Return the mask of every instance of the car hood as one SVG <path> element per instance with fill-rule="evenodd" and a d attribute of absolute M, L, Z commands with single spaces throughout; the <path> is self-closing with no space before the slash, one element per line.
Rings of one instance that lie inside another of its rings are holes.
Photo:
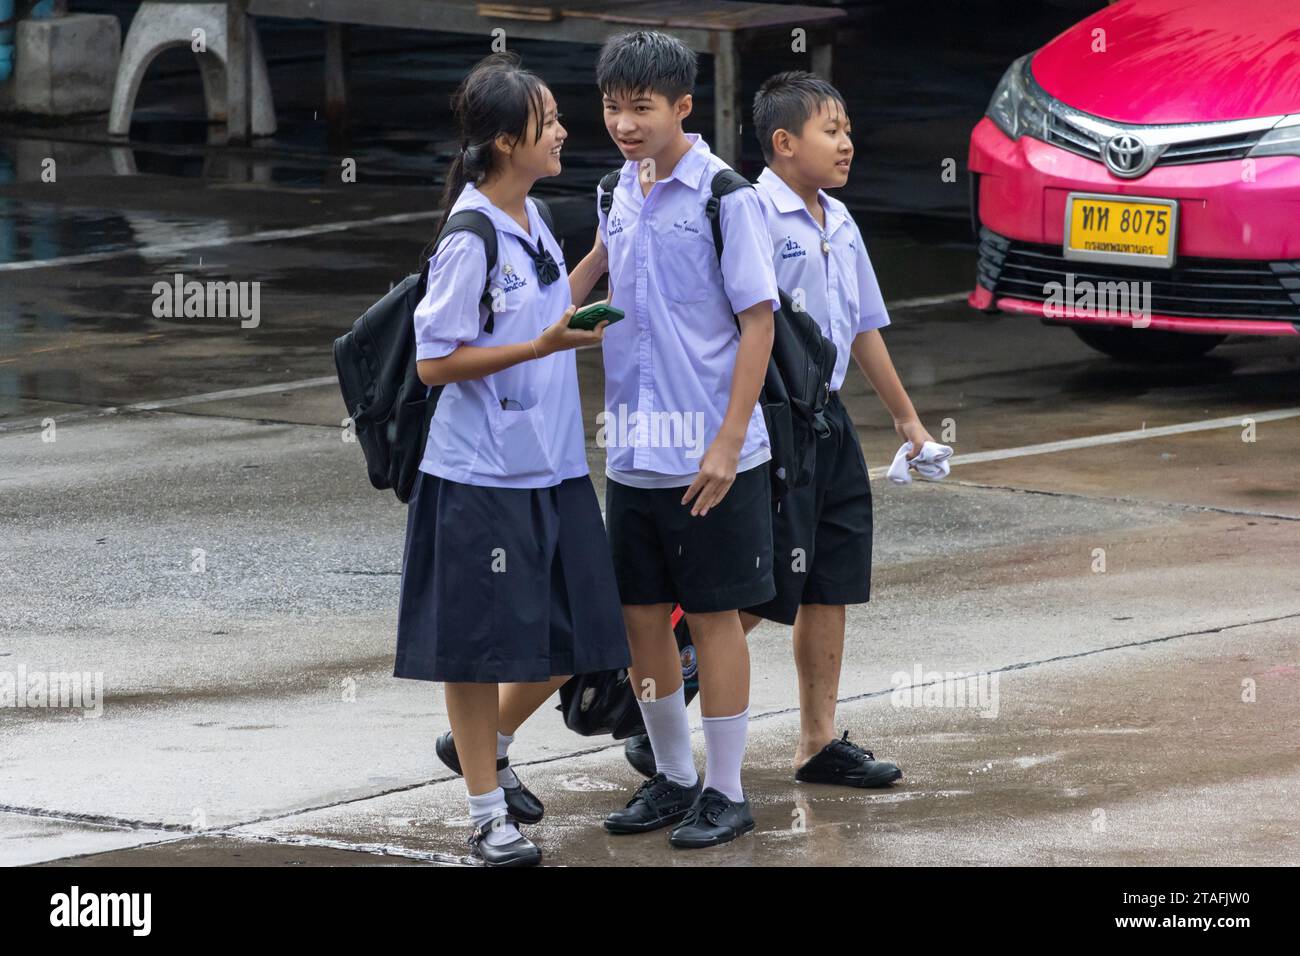
<path fill-rule="evenodd" d="M 1082 20 L 1043 47 L 1031 60 L 1034 79 L 1052 96 L 1081 111 L 1117 121 L 1133 123 L 1181 123 L 1238 119 L 1300 112 L 1300 3 L 1284 0 L 1123 0 Z"/>

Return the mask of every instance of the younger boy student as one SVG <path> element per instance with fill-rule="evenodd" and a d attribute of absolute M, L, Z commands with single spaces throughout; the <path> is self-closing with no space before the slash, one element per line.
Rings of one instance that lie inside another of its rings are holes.
<path fill-rule="evenodd" d="M 801 732 L 794 758 L 795 780 L 865 787 L 886 785 L 902 777 L 901 770 L 835 733 L 835 714 L 845 631 L 845 606 L 869 601 L 873 526 L 871 492 L 857 432 L 839 395 L 851 355 L 893 418 L 896 433 L 918 452 L 932 437 L 922 425 L 894 367 L 879 329 L 890 323 L 861 233 L 844 204 L 822 191 L 846 185 L 854 152 L 843 96 L 830 83 L 804 71 L 778 73 L 763 84 L 754 100 L 754 122 L 767 165 L 756 183 L 765 210 L 779 286 L 793 296 L 800 289 L 803 306 L 839 350 L 826 415 L 831 433 L 818 441 L 813 482 L 786 495 L 773 519 L 776 598 L 752 607 L 743 615 L 747 632 L 762 618 L 793 625 L 793 644 L 799 683 Z"/>
<path fill-rule="evenodd" d="M 633 662 L 630 672 L 659 770 L 604 824 L 611 833 L 642 833 L 676 824 L 669 841 L 679 847 L 714 846 L 753 829 L 753 819 L 740 782 L 748 722 L 749 657 L 738 609 L 773 599 L 769 442 L 758 399 L 769 359 L 778 293 L 762 207 L 756 189 L 743 189 L 724 197 L 719 212 L 725 243 L 720 265 L 706 211 L 714 173 L 727 167 L 698 135 L 683 133 L 697 71 L 695 53 L 667 34 L 639 31 L 612 38 L 601 50 L 596 68 L 607 130 L 625 159 L 607 214 L 600 208 L 600 234 L 608 255 L 610 303 L 626 314 L 605 332 L 607 468 L 606 521 Z M 679 656 L 670 621 L 673 602 L 680 602 L 688 618 L 702 676 L 700 691 L 707 759 L 702 782 L 694 766 Z"/>

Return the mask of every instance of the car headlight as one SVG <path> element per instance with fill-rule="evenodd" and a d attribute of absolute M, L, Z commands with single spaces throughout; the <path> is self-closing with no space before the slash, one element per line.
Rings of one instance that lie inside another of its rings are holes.
<path fill-rule="evenodd" d="M 1300 114 L 1291 114 L 1281 120 L 1260 139 L 1247 155 L 1249 157 L 1276 155 L 1300 155 Z"/>
<path fill-rule="evenodd" d="M 1029 64 L 1032 54 L 1027 54 L 1017 59 L 1009 66 L 996 88 L 985 113 L 1009 138 L 1016 139 L 1023 135 L 1029 135 L 1046 141 L 1050 104 L 1029 77 Z"/>

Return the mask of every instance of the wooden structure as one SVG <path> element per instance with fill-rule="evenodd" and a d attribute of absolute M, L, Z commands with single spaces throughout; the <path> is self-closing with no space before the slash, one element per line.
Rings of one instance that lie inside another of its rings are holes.
<path fill-rule="evenodd" d="M 800 41 L 809 55 L 809 69 L 830 79 L 833 29 L 846 13 L 836 8 L 745 2 L 736 0 L 455 0 L 229 0 L 227 94 L 228 121 L 231 140 L 247 140 L 250 131 L 248 38 L 250 16 L 270 16 L 321 21 L 326 25 L 327 115 L 338 117 L 346 110 L 345 27 L 349 24 L 491 37 L 493 29 L 504 29 L 506 37 L 594 44 L 631 29 L 659 29 L 673 34 L 693 50 L 714 58 L 715 100 L 713 150 L 730 164 L 739 161 L 741 118 L 746 115 L 740 87 L 740 56 L 751 43 L 781 38 L 790 45 Z"/>

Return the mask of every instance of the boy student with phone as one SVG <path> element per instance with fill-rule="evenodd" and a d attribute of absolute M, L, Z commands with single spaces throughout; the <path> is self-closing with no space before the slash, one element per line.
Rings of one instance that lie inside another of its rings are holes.
<path fill-rule="evenodd" d="M 606 323 L 586 332 L 568 327 L 575 299 L 584 299 L 604 270 L 603 249 L 599 247 L 568 275 L 560 247 L 528 193 L 539 178 L 558 175 L 565 133 L 549 88 L 509 53 L 487 57 L 472 70 L 453 98 L 461 149 L 447 180 L 440 233 L 454 214 L 471 209 L 486 215 L 496 234 L 497 261 L 489 274 L 484 239 L 471 231 L 448 231 L 430 259 L 427 292 L 414 315 L 418 376 L 427 385 L 443 385 L 409 506 L 400 593 L 395 676 L 443 682 L 451 731 L 436 742 L 438 757 L 465 778 L 471 822 L 470 852 L 489 866 L 539 863 L 541 850 L 519 832 L 518 824 L 540 820 L 543 807 L 509 769 L 507 751 L 515 729 L 572 674 L 621 668 L 631 661 L 605 532 L 588 469 L 573 349 L 600 343 Z"/>
<path fill-rule="evenodd" d="M 894 367 L 879 330 L 890 322 L 861 232 L 844 204 L 823 192 L 846 185 L 854 152 L 844 99 L 832 84 L 808 72 L 794 71 L 774 75 L 764 83 L 754 99 L 754 124 L 767 165 L 756 182 L 770 236 L 769 250 L 781 289 L 803 291 L 804 306 L 839 350 L 825 416 L 831 431 L 817 443 L 813 482 L 787 493 L 773 517 L 776 597 L 741 614 L 747 634 L 763 618 L 793 626 L 793 646 L 799 681 L 801 734 L 793 760 L 796 781 L 867 787 L 888 785 L 903 776 L 897 766 L 835 734 L 835 716 L 845 632 L 845 606 L 869 601 L 873 526 L 871 489 L 856 429 L 839 395 L 851 355 L 891 415 L 899 438 L 912 443 L 911 461 L 932 438 L 920 421 Z M 800 565 L 791 560 L 797 548 L 807 559 Z"/>
<path fill-rule="evenodd" d="M 677 39 L 662 33 L 637 31 L 609 39 L 599 54 L 596 71 L 607 130 L 625 159 L 606 214 L 603 188 L 598 190 L 599 231 L 608 256 L 610 302 L 627 316 L 607 329 L 602 346 L 606 379 L 605 414 L 631 422 L 627 444 L 607 444 L 606 522 L 633 660 L 631 678 L 659 768 L 604 825 L 612 834 L 642 833 L 674 825 L 670 844 L 684 848 L 717 846 L 755 827 L 740 781 L 748 724 L 749 656 L 738 610 L 773 598 L 769 442 L 758 400 L 771 349 L 778 294 L 763 214 L 755 189 L 742 189 L 721 200 L 720 224 L 726 240 L 720 266 L 706 212 L 713 175 L 727 166 L 698 135 L 684 133 L 682 123 L 691 114 L 697 57 Z M 673 602 L 682 604 L 697 649 L 707 762 L 703 780 L 694 766 L 679 655 L 670 620 Z M 675 439 L 687 434 L 704 435 L 704 446 Z"/>

